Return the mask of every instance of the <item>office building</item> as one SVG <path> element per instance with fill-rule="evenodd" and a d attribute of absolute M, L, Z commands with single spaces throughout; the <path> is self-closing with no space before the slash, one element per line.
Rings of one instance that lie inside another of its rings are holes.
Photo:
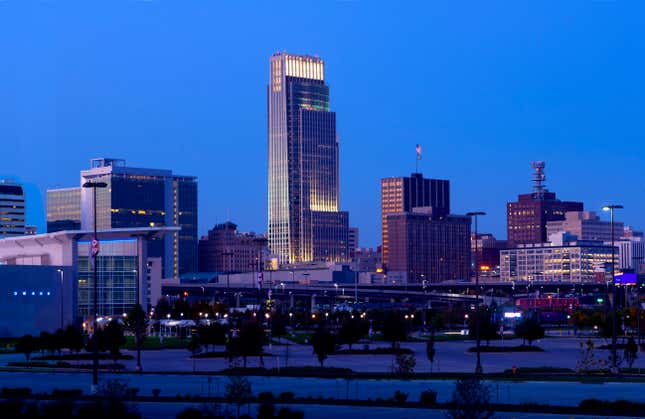
<path fill-rule="evenodd" d="M 641 271 L 641 267 L 645 261 L 645 240 L 641 237 L 630 237 L 615 240 L 615 244 L 618 249 L 618 261 L 617 268 L 621 270 L 632 270 L 637 272 L 637 273 Z"/>
<path fill-rule="evenodd" d="M 231 222 L 227 222 L 217 225 L 209 231 L 207 236 L 201 238 L 199 242 L 199 272 L 250 272 L 262 270 L 268 254 L 268 241 L 266 237 L 252 233 L 242 233 L 237 231 L 237 225 Z"/>
<path fill-rule="evenodd" d="M 177 277 L 184 272 L 195 272 L 197 268 L 198 249 L 197 222 L 197 182 L 195 177 L 174 175 L 170 170 L 149 169 L 128 167 L 122 159 L 99 158 L 91 160 L 91 169 L 81 171 L 81 186 L 87 182 L 107 182 L 107 188 L 96 188 L 97 198 L 97 228 L 102 229 L 171 226 L 177 226 L 181 228 L 178 232 L 148 242 L 148 254 L 152 257 L 162 257 L 163 263 L 162 269 L 164 277 Z M 93 188 L 81 188 L 81 227 L 85 230 L 93 229 Z"/>
<path fill-rule="evenodd" d="M 450 185 L 448 180 L 427 179 L 420 173 L 414 173 L 409 177 L 399 177 L 385 178 L 381 180 L 381 207 L 383 263 L 387 266 L 389 262 L 390 245 L 388 221 L 387 217 L 391 214 L 409 212 L 418 207 L 431 207 L 436 217 L 441 217 L 450 214 Z"/>
<path fill-rule="evenodd" d="M 567 232 L 576 236 L 580 240 L 589 241 L 587 240 L 611 241 L 611 223 L 600 219 L 596 213 L 592 211 L 569 211 L 564 214 L 564 219 L 551 221 L 547 221 L 547 238 L 556 233 Z M 624 232 L 624 226 L 622 222 L 614 221 L 614 237 L 616 240 L 622 236 Z"/>
<path fill-rule="evenodd" d="M 534 184 L 534 192 L 517 196 L 519 201 L 507 203 L 507 228 L 509 245 L 544 243 L 547 239 L 547 221 L 563 220 L 567 211 L 583 211 L 583 203 L 579 202 L 560 201 L 553 192 L 549 192 L 544 185 L 545 177 L 544 171 L 545 163 L 540 161 L 531 163 L 535 171 L 533 180 Z"/>
<path fill-rule="evenodd" d="M 0 183 L 0 239 L 7 237 L 17 236 L 25 234 L 25 216 L 26 212 L 25 205 L 25 194 L 22 185 L 9 180 L 2 180 Z"/>
<path fill-rule="evenodd" d="M 550 237 L 550 243 L 520 245 L 516 248 L 501 250 L 500 260 L 501 266 L 500 277 L 501 281 L 535 281 L 584 283 L 603 282 L 610 277 L 610 270 L 612 254 L 611 246 L 598 241 L 577 241 L 576 237 L 568 234 L 558 234 Z"/>
<path fill-rule="evenodd" d="M 58 231 L 73 230 L 79 230 L 81 227 L 81 187 L 72 187 L 74 188 L 47 189 L 47 203 L 46 201 L 47 210 L 46 214 L 47 220 L 47 232 L 50 233 Z"/>
<path fill-rule="evenodd" d="M 16 297 L 9 307 L 18 307 L 22 304 L 30 304 L 23 309 L 26 317 L 45 325 L 66 325 L 91 316 L 93 304 L 93 261 L 90 255 L 90 244 L 94 235 L 92 230 L 76 230 L 8 238 L 0 241 L 0 286 L 3 290 L 0 300 L 8 295 Z M 150 298 L 161 293 L 154 287 L 161 287 L 161 269 L 151 270 L 150 263 L 160 259 L 147 256 L 148 241 L 177 233 L 180 227 L 149 227 L 138 228 L 99 230 L 100 251 L 96 259 L 98 296 L 97 303 L 99 316 L 120 315 L 130 309 L 137 300 L 146 309 L 157 303 Z M 22 307 L 14 312 L 14 316 L 0 317 L 0 332 L 6 323 L 15 321 L 15 312 L 24 313 Z M 51 312 L 43 312 L 36 306 L 39 301 L 46 303 Z M 52 319 L 38 319 L 44 315 Z M 59 321 L 60 310 L 63 320 Z M 49 326 L 42 330 L 51 330 Z"/>
<path fill-rule="evenodd" d="M 330 99 L 329 86 L 325 84 L 323 60 L 319 58 L 285 53 L 275 53 L 270 60 L 270 77 L 268 89 L 268 231 L 269 247 L 280 263 L 294 263 L 312 261 L 344 261 L 348 259 L 348 213 L 340 211 L 339 186 L 339 148 L 336 130 L 336 114 L 330 111 Z"/>
<path fill-rule="evenodd" d="M 474 269 L 479 268 L 481 274 L 486 274 L 497 270 L 500 264 L 500 250 L 508 248 L 508 244 L 506 240 L 497 240 L 491 233 L 478 233 L 476 236 L 473 232 L 471 235 L 471 243 L 472 265 Z"/>
<path fill-rule="evenodd" d="M 359 250 L 359 231 L 358 227 L 350 227 L 348 230 L 348 245 L 349 257 L 352 261 L 358 248 Z"/>
<path fill-rule="evenodd" d="M 455 215 L 433 216 L 430 208 L 418 208 L 410 212 L 391 214 L 387 216 L 390 250 L 389 255 L 388 274 L 397 272 L 404 273 L 408 283 L 436 283 L 453 280 L 460 281 L 468 281 L 470 276 L 470 264 L 471 260 L 470 243 L 470 229 L 471 221 L 469 217 Z"/>

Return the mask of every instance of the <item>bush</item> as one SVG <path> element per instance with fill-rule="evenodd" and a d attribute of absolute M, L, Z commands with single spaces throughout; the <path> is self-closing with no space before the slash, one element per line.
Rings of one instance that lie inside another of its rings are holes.
<path fill-rule="evenodd" d="M 1 398 L 20 398 L 27 397 L 31 396 L 32 392 L 31 388 L 5 388 L 3 387 L 0 393 Z"/>
<path fill-rule="evenodd" d="M 189 407 L 183 410 L 177 414 L 177 419 L 199 419 L 203 418 L 203 413 L 199 410 L 195 408 Z"/>
<path fill-rule="evenodd" d="M 424 406 L 432 406 L 436 405 L 437 399 L 437 392 L 431 389 L 427 389 L 427 390 L 422 391 L 420 395 L 420 404 Z"/>
<path fill-rule="evenodd" d="M 161 393 L 161 389 L 157 388 L 153 388 L 155 389 L 152 389 L 152 393 L 154 397 L 159 397 L 160 393 Z"/>
<path fill-rule="evenodd" d="M 276 397 L 275 396 L 272 392 L 260 392 L 258 395 L 258 401 L 263 402 L 271 402 L 275 401 Z"/>
<path fill-rule="evenodd" d="M 84 392 L 80 389 L 53 389 L 51 395 L 56 398 L 69 398 L 76 399 L 81 397 L 83 393 Z"/>
<path fill-rule="evenodd" d="M 295 399 L 295 395 L 293 392 L 289 391 L 285 392 L 280 393 L 279 398 L 279 400 L 283 402 L 292 401 Z"/>
<path fill-rule="evenodd" d="M 407 401 L 409 394 L 407 393 L 401 392 L 400 390 L 396 390 L 398 391 L 395 391 L 393 398 L 396 403 L 401 404 L 405 404 L 406 400 Z"/>

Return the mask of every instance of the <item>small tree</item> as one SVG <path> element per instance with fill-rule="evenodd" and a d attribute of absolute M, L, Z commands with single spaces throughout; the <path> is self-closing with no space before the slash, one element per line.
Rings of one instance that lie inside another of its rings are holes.
<path fill-rule="evenodd" d="M 523 339 L 523 343 L 527 340 L 530 347 L 533 341 L 538 339 L 542 339 L 545 333 L 544 329 L 541 325 L 537 319 L 532 316 L 527 316 L 520 321 L 516 326 L 514 331 L 515 335 Z"/>
<path fill-rule="evenodd" d="M 488 346 L 490 344 L 490 340 L 498 338 L 499 323 L 493 318 L 493 313 L 491 309 L 487 307 L 482 307 L 469 317 L 469 337 L 476 338 L 477 334 L 476 327 L 477 326 L 476 317 L 479 316 L 480 339 L 486 341 Z"/>
<path fill-rule="evenodd" d="M 16 344 L 15 347 L 16 352 L 23 353 L 25 357 L 27 365 L 29 363 L 31 354 L 38 350 L 36 339 L 30 334 L 26 334 L 19 339 Z"/>
<path fill-rule="evenodd" d="M 391 342 L 393 347 L 396 346 L 396 343 L 407 339 L 407 332 L 406 327 L 400 313 L 398 312 L 390 312 L 384 317 L 382 328 L 383 338 L 387 341 Z"/>
<path fill-rule="evenodd" d="M 352 344 L 357 343 L 367 332 L 366 323 L 357 318 L 347 318 L 342 324 L 340 329 L 338 333 L 339 340 L 341 343 L 348 344 L 350 351 L 352 348 Z"/>
<path fill-rule="evenodd" d="M 322 368 L 324 366 L 324 362 L 327 358 L 331 354 L 335 351 L 336 343 L 336 336 L 330 332 L 322 326 L 318 326 L 311 338 L 312 348 L 313 346 L 313 351 L 317 358 Z"/>
<path fill-rule="evenodd" d="M 605 361 L 600 359 L 596 359 L 595 354 L 595 347 L 594 343 L 590 338 L 586 341 L 582 341 L 579 343 L 581 356 L 577 363 L 576 369 L 578 373 L 583 374 L 589 374 L 594 370 L 602 368 L 606 365 Z"/>
<path fill-rule="evenodd" d="M 416 365 L 416 359 L 414 354 L 406 354 L 399 352 L 395 355 L 392 367 L 392 373 L 399 375 L 408 375 L 412 374 Z"/>
<path fill-rule="evenodd" d="M 271 320 L 270 324 L 271 326 L 271 335 L 277 337 L 279 341 L 281 337 L 285 336 L 287 333 L 287 327 L 288 321 L 285 316 L 280 314 L 276 314 Z"/>
<path fill-rule="evenodd" d="M 638 347 L 633 337 L 629 337 L 628 341 L 624 350 L 624 358 L 628 365 L 631 369 L 637 357 Z"/>
<path fill-rule="evenodd" d="M 141 352 L 146 335 L 147 334 L 148 320 L 145 312 L 142 308 L 140 304 L 135 304 L 127 314 L 125 321 L 125 328 L 134 336 L 136 351 L 137 349 L 137 363 L 136 367 L 137 371 L 142 371 L 141 360 Z"/>
<path fill-rule="evenodd" d="M 161 297 L 158 301 L 155 307 L 154 312 L 154 317 L 157 319 L 166 319 L 167 314 L 170 314 L 171 310 L 171 307 L 168 301 L 165 297 Z"/>
<path fill-rule="evenodd" d="M 490 387 L 477 378 L 465 378 L 457 381 L 452 396 L 451 403 L 451 408 L 447 411 L 447 416 L 454 419 L 487 419 L 493 417 L 494 413 L 490 406 Z"/>
<path fill-rule="evenodd" d="M 247 403 L 252 394 L 250 381 L 246 378 L 241 376 L 229 377 L 229 383 L 226 384 L 225 391 L 226 398 L 228 402 L 236 406 L 236 418 L 239 418 L 240 414 L 240 410 L 243 405 Z"/>
<path fill-rule="evenodd" d="M 63 333 L 64 347 L 68 349 L 69 351 L 78 353 L 83 347 L 84 339 L 83 334 L 80 329 L 70 324 L 65 329 Z"/>
<path fill-rule="evenodd" d="M 426 353 L 429 363 L 430 361 L 431 367 L 431 372 L 432 374 L 433 365 L 436 352 L 435 347 L 435 334 L 434 329 L 431 333 L 430 337 L 426 345 Z"/>
<path fill-rule="evenodd" d="M 122 327 L 117 320 L 111 320 L 105 327 L 103 331 L 103 335 L 106 347 L 109 352 L 111 357 L 115 363 L 119 358 L 121 356 L 120 349 L 126 342 Z"/>

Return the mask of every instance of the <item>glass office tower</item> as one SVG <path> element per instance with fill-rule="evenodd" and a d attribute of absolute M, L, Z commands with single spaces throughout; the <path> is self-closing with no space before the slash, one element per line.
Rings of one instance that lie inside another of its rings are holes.
<path fill-rule="evenodd" d="M 81 187 L 74 188 L 47 189 L 47 232 L 50 233 L 67 230 L 80 230 L 81 226 Z"/>
<path fill-rule="evenodd" d="M 268 224 L 269 246 L 281 263 L 295 263 L 315 260 L 334 261 L 344 261 L 348 259 L 348 214 L 339 210 L 339 188 L 338 141 L 336 133 L 336 114 L 329 111 L 329 88 L 324 81 L 324 64 L 322 59 L 315 57 L 277 53 L 272 56 L 270 62 L 270 79 L 268 89 Z"/>
<path fill-rule="evenodd" d="M 22 186 L 9 180 L 0 180 L 0 239 L 12 236 L 24 235 L 26 231 L 25 226 L 25 194 Z"/>
<path fill-rule="evenodd" d="M 108 183 L 106 188 L 97 188 L 97 229 L 172 226 L 181 226 L 180 232 L 148 241 L 148 257 L 163 257 L 163 277 L 176 277 L 184 273 L 197 272 L 197 246 L 198 242 L 197 229 L 197 182 L 195 177 L 174 175 L 170 170 L 150 169 L 127 167 L 124 160 L 116 159 L 99 158 L 91 160 L 91 169 L 81 172 L 81 185 L 87 181 Z M 83 230 L 91 230 L 93 226 L 93 190 L 89 188 L 81 188 L 81 222 Z"/>

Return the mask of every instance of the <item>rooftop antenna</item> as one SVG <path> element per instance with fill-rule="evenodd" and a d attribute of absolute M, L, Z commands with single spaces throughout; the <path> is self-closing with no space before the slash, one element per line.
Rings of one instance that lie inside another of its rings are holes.
<path fill-rule="evenodd" d="M 546 190 L 544 183 L 546 179 L 544 171 L 545 167 L 545 162 L 541 161 L 535 161 L 530 164 L 534 170 L 534 175 L 532 180 L 534 183 L 534 194 L 537 198 L 542 199 L 544 198 L 544 194 Z"/>
<path fill-rule="evenodd" d="M 421 161 L 422 155 L 422 148 L 420 144 L 416 144 L 416 168 L 415 173 L 419 173 L 419 167 L 418 169 L 419 163 L 420 159 Z"/>

